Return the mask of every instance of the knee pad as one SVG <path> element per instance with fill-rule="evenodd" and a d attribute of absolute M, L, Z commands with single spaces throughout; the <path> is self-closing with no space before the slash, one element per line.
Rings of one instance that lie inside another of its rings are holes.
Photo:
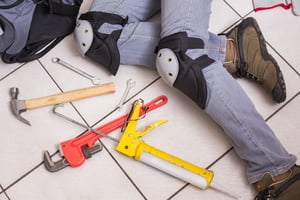
<path fill-rule="evenodd" d="M 204 48 L 204 44 L 202 40 L 198 38 L 194 38 L 188 37 L 186 32 L 180 32 L 161 39 L 157 48 L 157 56 L 156 63 L 158 72 L 161 76 L 164 81 L 169 85 L 175 87 L 181 91 L 195 102 L 200 108 L 204 109 L 206 104 L 207 96 L 207 91 L 206 82 L 202 70 L 206 67 L 213 63 L 214 61 L 206 55 L 203 55 L 195 59 L 191 59 L 190 57 L 185 54 L 188 49 L 200 49 Z"/>
<path fill-rule="evenodd" d="M 76 23 L 76 18 L 83 0 L 67 0 L 63 1 L 59 0 L 16 0 L 12 3 L 8 1 L 0 2 L 0 25 L 2 28 L 3 32 L 0 36 L 0 51 L 3 62 L 7 63 L 26 62 L 36 59 L 44 55 L 63 39 L 66 36 L 74 30 Z"/>
<path fill-rule="evenodd" d="M 99 28 L 105 23 L 116 25 L 121 25 L 123 28 L 127 22 L 127 18 L 123 19 L 121 16 L 109 13 L 91 11 L 81 15 L 79 18 L 78 23 L 74 31 L 75 35 L 75 39 L 81 53 L 86 56 L 90 58 L 94 61 L 104 66 L 111 74 L 116 75 L 119 68 L 120 62 L 120 56 L 117 44 L 117 40 L 119 39 L 122 29 L 115 30 L 109 34 L 102 33 L 98 32 Z"/>

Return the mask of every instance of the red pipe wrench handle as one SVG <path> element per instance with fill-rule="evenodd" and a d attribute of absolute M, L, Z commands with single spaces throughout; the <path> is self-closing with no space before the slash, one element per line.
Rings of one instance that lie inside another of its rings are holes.
<path fill-rule="evenodd" d="M 83 153 L 82 150 L 83 147 L 90 147 L 94 146 L 95 142 L 101 137 L 100 135 L 90 131 L 73 139 L 65 141 L 60 143 L 60 151 L 68 162 L 71 167 L 77 167 L 81 165 L 82 165 L 86 158 L 85 158 Z M 97 128 L 97 130 L 103 133 L 108 134 L 113 131 L 123 126 L 128 116 L 128 114 L 126 114 L 122 116 L 103 125 Z M 168 100 L 166 96 L 162 95 L 154 99 L 150 102 L 146 104 L 142 107 L 140 111 L 140 115 L 146 114 L 145 113 L 145 109 L 147 113 L 166 104 Z"/>

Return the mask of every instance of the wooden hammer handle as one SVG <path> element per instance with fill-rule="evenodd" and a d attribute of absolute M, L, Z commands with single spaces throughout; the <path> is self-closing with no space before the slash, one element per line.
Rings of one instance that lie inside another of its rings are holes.
<path fill-rule="evenodd" d="M 95 96 L 111 93 L 115 92 L 115 88 L 114 83 L 110 82 L 111 83 L 108 83 L 96 86 L 85 88 L 69 91 L 62 93 L 57 94 L 44 97 L 37 98 L 28 100 L 25 100 L 25 108 L 28 110 L 50 105 L 53 105 L 61 103 L 69 102 Z"/>

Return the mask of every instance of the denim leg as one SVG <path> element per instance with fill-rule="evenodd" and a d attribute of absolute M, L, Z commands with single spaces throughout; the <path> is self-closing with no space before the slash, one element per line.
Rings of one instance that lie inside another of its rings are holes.
<path fill-rule="evenodd" d="M 190 0 L 186 1 L 182 0 L 174 2 L 175 1 L 162 0 L 161 11 L 162 9 L 161 19 L 162 27 L 161 38 L 165 37 L 174 33 L 186 31 L 189 37 L 195 37 L 200 38 L 204 41 L 205 45 L 205 49 L 189 50 L 188 49 L 187 53 L 191 58 L 195 58 L 201 56 L 199 55 L 207 54 L 210 58 L 224 62 L 225 58 L 226 44 L 226 37 L 217 35 L 208 31 L 209 25 L 209 21 L 211 10 L 211 1 L 205 0 Z"/>
<path fill-rule="evenodd" d="M 175 1 L 161 0 L 161 24 L 162 28 L 161 33 L 161 37 L 163 38 L 172 34 L 180 32 L 186 32 L 189 38 L 190 37 L 200 38 L 204 41 L 205 45 L 209 40 L 210 35 L 208 31 L 209 25 L 209 19 L 211 11 L 210 6 L 211 2 L 207 0 L 181 0 Z M 208 54 L 206 49 L 187 50 L 187 55 L 194 59 L 204 54 Z"/>
<path fill-rule="evenodd" d="M 124 27 L 118 41 L 118 48 L 119 46 L 121 64 L 130 65 L 135 65 L 144 66 L 149 68 L 156 69 L 155 65 L 155 61 L 156 55 L 154 51 L 160 39 L 160 34 L 161 30 L 159 22 L 147 22 L 147 20 L 160 10 L 160 0 L 144 0 L 140 1 L 130 0 L 95 0 L 91 6 L 90 11 L 99 11 L 116 14 L 122 16 L 123 18 L 128 17 L 128 23 Z M 104 24 L 98 31 L 102 33 L 109 33 L 116 29 L 120 29 L 120 26 L 117 26 L 109 24 Z"/>
<path fill-rule="evenodd" d="M 224 63 L 226 54 L 226 48 L 227 40 L 226 36 L 222 35 L 218 36 L 218 35 L 211 33 L 209 33 L 209 39 L 205 45 L 206 52 L 209 57 L 216 61 L 220 61 L 223 63 Z"/>
<path fill-rule="evenodd" d="M 265 172 L 269 172 L 275 176 L 284 173 L 294 165 L 296 161 L 296 157 L 288 153 L 277 139 L 273 132 L 255 108 L 253 104 L 239 85 L 223 67 L 224 56 L 226 45 L 226 41 L 224 36 L 217 36 L 208 32 L 208 28 L 211 5 L 211 1 L 203 0 L 180 0 L 174 1 L 162 0 L 162 4 L 161 8 L 162 12 L 162 29 L 161 36 L 164 37 L 179 32 L 183 31 L 187 32 L 188 36 L 201 38 L 205 43 L 205 47 L 215 46 L 219 46 L 221 51 L 213 51 L 208 49 L 198 50 L 193 50 L 186 52 L 190 57 L 195 58 L 204 54 L 208 54 L 215 59 L 215 62 L 203 70 L 204 76 L 206 80 L 208 93 L 207 105 L 205 110 L 207 114 L 221 126 L 232 143 L 234 149 L 240 158 L 246 161 L 247 165 L 247 175 L 250 183 L 257 182 Z"/>
<path fill-rule="evenodd" d="M 247 162 L 247 174 L 249 183 L 254 183 L 258 181 L 265 172 L 269 172 L 273 175 L 276 176 L 285 172 L 293 166 L 296 161 L 296 157 L 288 153 L 261 116 L 256 110 L 250 99 L 247 96 L 238 84 L 224 68 L 221 62 L 216 62 L 211 66 L 203 70 L 206 79 L 209 95 L 207 103 L 206 111 L 210 117 L 216 121 L 223 129 L 226 134 L 229 138 L 238 156 Z"/>

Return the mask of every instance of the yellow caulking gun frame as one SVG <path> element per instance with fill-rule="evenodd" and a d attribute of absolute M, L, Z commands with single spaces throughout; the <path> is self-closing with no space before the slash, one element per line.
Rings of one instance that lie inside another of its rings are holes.
<path fill-rule="evenodd" d="M 214 175 L 212 171 L 201 168 L 193 164 L 174 156 L 160 150 L 145 143 L 141 138 L 148 133 L 156 127 L 163 124 L 167 122 L 167 120 L 159 120 L 152 123 L 141 130 L 136 132 L 137 123 L 139 118 L 139 114 L 141 105 L 141 100 L 135 101 L 131 112 L 128 116 L 127 122 L 123 130 L 123 134 L 116 148 L 117 151 L 129 157 L 133 158 L 173 176 L 180 179 L 185 181 L 202 189 L 207 189 L 210 185 Z"/>

